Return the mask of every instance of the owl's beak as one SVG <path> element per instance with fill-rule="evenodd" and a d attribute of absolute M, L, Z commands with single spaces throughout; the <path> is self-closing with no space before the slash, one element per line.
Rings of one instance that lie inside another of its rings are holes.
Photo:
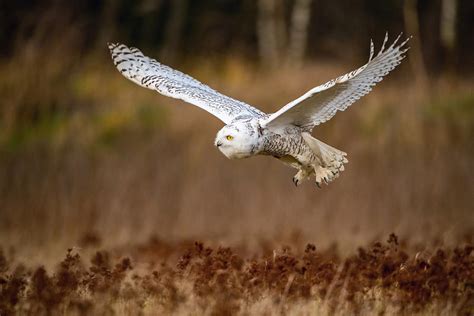
<path fill-rule="evenodd" d="M 216 146 L 219 147 L 223 144 L 221 141 L 217 141 L 219 142 L 216 142 Z"/>

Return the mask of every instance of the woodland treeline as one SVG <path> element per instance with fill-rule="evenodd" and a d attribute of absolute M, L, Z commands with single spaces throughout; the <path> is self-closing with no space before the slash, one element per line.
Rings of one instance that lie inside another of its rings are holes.
<path fill-rule="evenodd" d="M 465 73 L 472 72 L 474 61 L 472 57 L 474 20 L 474 2 L 470 0 L 367 0 L 341 1 L 299 0 L 122 0 L 47 1 L 28 0 L 9 1 L 3 0 L 0 5 L 0 57 L 9 58 L 30 38 L 37 38 L 45 47 L 52 41 L 68 41 L 83 54 L 103 49 L 105 41 L 121 41 L 150 50 L 154 50 L 168 60 L 179 60 L 183 58 L 231 56 L 243 57 L 269 67 L 277 67 L 283 63 L 299 64 L 307 58 L 346 58 L 367 53 L 369 38 L 374 38 L 379 45 L 386 30 L 394 36 L 402 31 L 415 36 L 412 44 L 414 59 L 419 71 L 438 73 L 447 70 Z"/>

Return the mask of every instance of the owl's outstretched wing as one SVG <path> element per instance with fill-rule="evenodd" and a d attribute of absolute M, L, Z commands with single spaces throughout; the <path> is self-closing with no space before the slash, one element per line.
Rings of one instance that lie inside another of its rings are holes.
<path fill-rule="evenodd" d="M 246 117 L 262 117 L 264 113 L 253 107 L 243 102 L 233 99 L 214 90 L 208 86 L 185 74 L 160 63 L 146 56 L 139 49 L 120 44 L 108 44 L 113 61 L 119 71 L 127 78 L 139 85 L 154 90 L 166 96 L 179 99 L 197 106 L 215 116 L 227 124 L 231 123 L 235 118 Z"/>
<path fill-rule="evenodd" d="M 396 46 L 400 37 L 399 35 L 391 46 L 385 49 L 385 45 L 389 36 L 386 35 L 380 52 L 374 57 L 374 47 L 371 40 L 370 56 L 368 63 L 361 67 L 351 72 L 312 89 L 297 99 L 289 103 L 276 112 L 272 114 L 262 122 L 262 127 L 279 127 L 292 124 L 310 130 L 315 126 L 325 122 L 332 118 L 338 111 L 343 111 L 364 95 L 368 94 L 377 83 L 386 75 L 398 65 L 405 56 L 404 53 L 409 49 L 405 47 L 408 39 Z"/>

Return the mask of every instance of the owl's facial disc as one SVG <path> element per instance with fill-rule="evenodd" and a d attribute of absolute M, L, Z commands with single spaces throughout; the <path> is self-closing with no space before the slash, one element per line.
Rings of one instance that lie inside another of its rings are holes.
<path fill-rule="evenodd" d="M 254 151 L 256 140 L 253 133 L 248 130 L 247 126 L 239 124 L 234 124 L 225 126 L 219 131 L 216 137 L 215 145 L 227 158 L 232 159 L 237 159 L 249 157 L 255 154 Z"/>

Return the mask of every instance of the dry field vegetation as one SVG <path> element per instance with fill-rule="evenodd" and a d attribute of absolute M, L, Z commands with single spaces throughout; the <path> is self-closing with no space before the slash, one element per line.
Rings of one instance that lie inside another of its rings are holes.
<path fill-rule="evenodd" d="M 415 85 L 407 62 L 358 104 L 314 131 L 319 138 L 347 152 L 350 163 L 338 180 L 320 190 L 310 182 L 296 189 L 291 181 L 294 171 L 267 157 L 228 162 L 213 146 L 213 137 L 222 124 L 204 112 L 138 87 L 122 78 L 111 64 L 104 46 L 93 55 L 75 56 L 70 41 L 44 44 L 33 40 L 11 58 L 0 62 L 1 132 L 0 145 L 0 315 L 15 314 L 234 314 L 474 314 L 473 212 L 474 97 L 471 80 L 452 77 L 433 79 L 426 88 Z M 272 112 L 311 87 L 352 69 L 362 58 L 342 64 L 331 61 L 315 61 L 300 69 L 279 69 L 268 73 L 239 59 L 231 58 L 213 64 L 206 61 L 183 64 L 179 67 L 225 93 Z"/>
<path fill-rule="evenodd" d="M 473 311 L 473 246 L 457 247 L 451 250 L 439 249 L 434 253 L 420 252 L 414 257 L 406 253 L 400 245 L 396 236 L 392 234 L 385 244 L 378 242 L 367 248 L 359 248 L 357 253 L 343 259 L 332 250 L 321 251 L 312 244 L 307 244 L 304 250 L 295 251 L 287 246 L 280 249 L 262 246 L 259 254 L 248 256 L 243 249 L 235 250 L 225 247 L 210 248 L 198 242 L 167 243 L 155 238 L 137 246 L 96 252 L 89 260 L 84 260 L 79 253 L 100 242 L 98 236 L 88 235 L 83 241 L 81 250 L 69 249 L 64 258 L 50 274 L 44 267 L 28 268 L 22 265 L 15 266 L 2 252 L 0 256 L 0 309 L 3 315 L 18 313 L 35 315 L 50 314 L 141 314 L 152 315 L 175 314 L 207 314 L 211 315 L 248 314 L 342 315 L 353 314 L 367 315 L 394 314 L 451 314 L 470 315 Z"/>

